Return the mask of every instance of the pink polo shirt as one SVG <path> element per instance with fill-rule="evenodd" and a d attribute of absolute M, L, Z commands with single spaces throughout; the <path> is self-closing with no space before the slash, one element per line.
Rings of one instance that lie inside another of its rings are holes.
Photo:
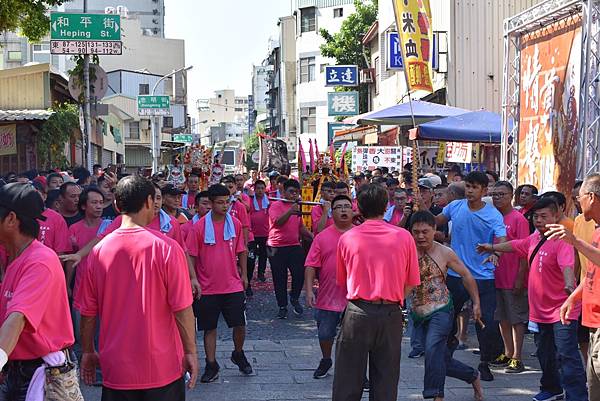
<path fill-rule="evenodd" d="M 343 234 L 339 241 L 337 253 L 337 284 L 346 286 L 348 292 L 347 299 L 352 300 L 359 299 L 371 301 L 378 300 L 384 300 L 403 303 L 405 298 L 404 286 L 416 286 L 420 284 L 420 276 L 416 246 L 414 240 L 407 230 L 392 225 L 382 220 L 366 220 L 364 223 Z"/>
<path fill-rule="evenodd" d="M 209 245 L 204 243 L 206 221 L 204 216 L 194 225 L 187 238 L 187 246 L 189 254 L 195 257 L 195 271 L 201 286 L 203 295 L 226 294 L 243 291 L 243 286 L 237 266 L 237 255 L 246 250 L 243 236 L 241 223 L 234 217 L 235 237 L 227 241 L 224 240 L 224 229 L 225 221 L 213 221 L 216 245 Z"/>
<path fill-rule="evenodd" d="M 182 377 L 184 372 L 182 367 L 183 349 L 174 314 L 192 305 L 192 294 L 186 258 L 182 248 L 173 240 L 155 231 L 144 228 L 118 228 L 96 245 L 89 256 L 89 268 L 82 283 L 81 310 L 82 316 L 98 316 L 100 324 L 99 352 L 104 384 L 108 388 L 120 390 L 143 389 L 162 387 Z"/>
<path fill-rule="evenodd" d="M 404 215 L 404 214 L 403 210 L 398 210 L 398 208 L 394 208 L 394 211 L 390 220 L 388 223 L 394 225 L 394 226 L 398 226 Z"/>
<path fill-rule="evenodd" d="M 69 237 L 74 253 L 86 246 L 91 241 L 96 238 L 101 222 L 94 226 L 88 226 L 84 220 L 80 220 L 79 222 L 75 223 L 69 227 Z M 89 254 L 81 259 L 80 263 L 76 266 L 75 275 L 75 282 L 73 292 L 73 306 L 77 309 L 79 309 L 80 301 L 80 293 L 81 283 L 88 267 L 88 263 Z"/>
<path fill-rule="evenodd" d="M 254 201 L 252 200 L 250 204 L 251 205 L 250 214 L 251 226 L 254 237 L 267 237 L 269 232 L 269 222 L 268 207 L 263 209 L 262 204 L 262 199 L 257 199 L 258 206 L 259 210 L 256 210 L 254 206 Z"/>
<path fill-rule="evenodd" d="M 174 240 L 186 251 L 185 239 L 182 233 L 181 229 L 181 225 L 174 216 L 170 216 L 171 228 L 169 232 L 163 233 L 160 229 L 160 218 L 158 214 L 146 227 L 147 228 L 161 233 L 170 238 Z M 122 221 L 122 215 L 118 215 L 113 221 L 106 229 L 103 233 L 97 235 L 101 239 L 120 228 Z"/>
<path fill-rule="evenodd" d="M 317 231 L 318 224 L 323 214 L 323 209 L 321 205 L 317 205 L 312 208 L 311 213 L 312 228 L 312 232 L 316 235 Z M 333 217 L 328 217 L 326 221 L 325 228 L 329 227 L 329 226 L 333 225 Z"/>
<path fill-rule="evenodd" d="M 40 242 L 52 249 L 57 253 L 67 253 L 72 251 L 69 236 L 68 227 L 64 218 L 60 214 L 53 210 L 48 208 L 41 214 L 46 217 L 46 221 L 38 220 L 40 227 L 38 238 Z"/>
<path fill-rule="evenodd" d="M 316 268 L 318 275 L 319 287 L 315 307 L 320 309 L 338 312 L 342 312 L 347 306 L 347 292 L 344 286 L 340 286 L 336 281 L 336 267 L 338 242 L 343 233 L 334 226 L 330 226 L 315 236 L 305 262 L 305 266 Z"/>
<path fill-rule="evenodd" d="M 275 202 L 272 202 L 269 208 L 269 232 L 267 244 L 272 247 L 276 247 L 295 246 L 300 245 L 300 230 L 302 223 L 301 216 L 294 215 L 290 216 L 286 223 L 281 226 L 276 226 L 275 221 L 289 210 L 293 204 L 279 201 Z"/>
<path fill-rule="evenodd" d="M 254 238 L 252 234 L 251 228 L 250 217 L 245 206 L 241 203 L 236 201 L 237 202 L 232 202 L 231 207 L 229 212 L 231 216 L 236 218 L 241 224 L 242 228 L 248 230 L 248 241 L 253 241 Z M 243 240 L 243 234 L 242 237 Z"/>
<path fill-rule="evenodd" d="M 499 289 L 513 289 L 518 275 L 521 257 L 516 253 L 513 252 L 501 254 L 498 264 L 494 272 L 495 278 L 495 286 Z M 507 241 L 527 238 L 529 235 L 529 222 L 518 210 L 514 209 L 503 217 L 506 228 L 507 236 Z M 527 274 L 526 272 L 524 283 L 525 288 L 527 288 Z"/>
<path fill-rule="evenodd" d="M 26 320 L 24 328 L 13 351 L 9 356 L 9 360 L 24 360 L 37 359 L 70 346 L 74 343 L 74 337 L 63 269 L 56 253 L 35 239 L 20 255 L 7 266 L 0 292 L 0 317 L 2 324 L 12 312 L 19 312 L 24 315 Z"/>
<path fill-rule="evenodd" d="M 568 296 L 564 289 L 565 285 L 563 272 L 566 267 L 574 268 L 574 247 L 561 240 L 547 240 L 541 247 L 534 258 L 529 269 L 528 296 L 530 320 L 537 323 L 555 323 L 560 321 L 560 308 Z M 519 257 L 529 258 L 541 238 L 541 234 L 537 231 L 524 239 L 510 241 L 511 245 Z M 581 302 L 577 304 L 572 310 L 568 318 L 572 320 L 577 320 L 581 311 Z"/>

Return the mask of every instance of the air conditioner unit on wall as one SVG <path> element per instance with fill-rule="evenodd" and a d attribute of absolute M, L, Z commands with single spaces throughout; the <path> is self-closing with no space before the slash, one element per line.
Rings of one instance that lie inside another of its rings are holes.
<path fill-rule="evenodd" d="M 361 69 L 360 72 L 360 82 L 363 83 L 374 83 L 375 79 L 375 69 L 373 68 L 368 68 L 366 69 Z"/>

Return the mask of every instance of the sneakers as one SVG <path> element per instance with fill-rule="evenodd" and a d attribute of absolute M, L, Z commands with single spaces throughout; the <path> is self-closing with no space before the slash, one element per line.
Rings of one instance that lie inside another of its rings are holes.
<path fill-rule="evenodd" d="M 303 308 L 300 304 L 298 300 L 290 300 L 290 302 L 293 307 L 293 311 L 296 316 L 301 316 L 303 313 Z"/>
<path fill-rule="evenodd" d="M 422 358 L 420 357 L 424 356 L 424 351 L 416 350 L 417 349 L 412 349 L 408 356 L 408 358 L 413 359 Z"/>
<path fill-rule="evenodd" d="M 246 375 L 249 375 L 253 373 L 253 370 L 244 353 L 244 351 L 240 351 L 240 352 L 233 351 L 231 355 L 231 362 L 238 366 L 240 372 L 241 372 Z"/>
<path fill-rule="evenodd" d="M 493 381 L 494 377 L 490 370 L 488 363 L 484 362 L 481 362 L 478 367 L 478 369 L 480 373 L 480 380 L 485 381 Z"/>
<path fill-rule="evenodd" d="M 363 381 L 363 389 L 365 392 L 369 392 L 370 390 L 370 384 L 369 379 L 365 377 Z"/>
<path fill-rule="evenodd" d="M 204 372 L 200 380 L 203 383 L 209 383 L 214 381 L 218 379 L 220 367 L 216 361 L 211 363 L 207 359 Z"/>
<path fill-rule="evenodd" d="M 280 307 L 277 316 L 278 319 L 287 319 L 288 312 L 287 307 Z"/>
<path fill-rule="evenodd" d="M 522 362 L 516 359 L 511 359 L 508 364 L 508 365 L 505 370 L 505 373 L 520 373 L 526 370 Z"/>
<path fill-rule="evenodd" d="M 562 392 L 558 393 L 554 393 L 547 391 L 542 391 L 533 397 L 533 401 L 548 401 L 563 400 L 564 398 L 564 393 Z"/>
<path fill-rule="evenodd" d="M 322 358 L 320 362 L 318 367 L 315 371 L 313 375 L 314 380 L 315 379 L 320 379 L 326 377 L 329 370 L 332 366 L 332 359 L 330 358 Z"/>
<path fill-rule="evenodd" d="M 504 367 L 508 366 L 510 361 L 511 361 L 511 358 L 509 358 L 504 354 L 500 354 L 494 361 L 490 362 L 490 365 L 494 367 Z"/>

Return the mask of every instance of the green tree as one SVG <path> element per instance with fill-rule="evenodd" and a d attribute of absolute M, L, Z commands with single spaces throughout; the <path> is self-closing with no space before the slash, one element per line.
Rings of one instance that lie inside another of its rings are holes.
<path fill-rule="evenodd" d="M 265 133 L 265 127 L 259 123 L 256 127 L 254 132 L 247 135 L 244 141 L 244 145 L 246 150 L 246 156 L 245 165 L 248 170 L 257 170 L 259 165 L 252 160 L 252 154 L 259 149 L 260 144 L 259 139 L 258 133 Z"/>
<path fill-rule="evenodd" d="M 372 25 L 377 20 L 378 12 L 378 0 L 354 0 L 356 11 L 343 21 L 339 33 L 332 34 L 325 29 L 320 29 L 320 34 L 326 42 L 320 47 L 321 55 L 325 57 L 335 58 L 337 65 L 357 65 L 360 69 L 369 67 L 367 61 L 370 57 L 369 51 L 362 46 L 362 39 Z M 359 84 L 360 108 L 360 113 L 366 112 L 368 108 L 368 84 Z M 356 90 L 354 88 L 340 87 L 335 90 L 342 91 Z"/>
<path fill-rule="evenodd" d="M 37 42 L 47 35 L 50 27 L 50 19 L 48 13 L 50 7 L 61 5 L 70 0 L 0 0 L 0 32 L 4 32 L 15 31 L 26 37 L 33 42 Z"/>
<path fill-rule="evenodd" d="M 77 105 L 68 103 L 56 103 L 52 108 L 53 114 L 42 126 L 36 136 L 36 140 L 38 159 L 43 168 L 66 167 L 68 163 L 64 152 L 65 146 L 70 140 L 74 138 L 79 127 L 79 111 Z"/>

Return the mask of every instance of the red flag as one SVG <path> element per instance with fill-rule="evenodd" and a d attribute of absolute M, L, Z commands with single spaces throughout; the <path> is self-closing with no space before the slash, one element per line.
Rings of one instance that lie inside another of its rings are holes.
<path fill-rule="evenodd" d="M 331 164 L 332 164 L 334 171 L 336 167 L 335 150 L 335 149 L 332 141 L 330 145 L 330 150 L 329 148 L 330 154 Z"/>
<path fill-rule="evenodd" d="M 301 140 L 299 140 L 298 151 L 298 161 L 299 159 L 301 169 L 300 174 L 300 179 L 302 176 L 302 174 L 306 173 L 306 160 Z"/>
<path fill-rule="evenodd" d="M 345 155 L 347 150 L 347 142 L 345 142 L 341 154 L 340 163 L 340 167 L 342 171 L 342 172 L 346 173 L 347 171 L 347 167 L 345 159 Z"/>
<path fill-rule="evenodd" d="M 312 139 L 309 139 L 310 148 L 309 149 L 310 165 L 310 169 L 311 173 L 315 171 L 315 159 L 313 151 L 313 144 Z M 315 140 L 315 144 L 316 146 L 316 142 Z"/>

